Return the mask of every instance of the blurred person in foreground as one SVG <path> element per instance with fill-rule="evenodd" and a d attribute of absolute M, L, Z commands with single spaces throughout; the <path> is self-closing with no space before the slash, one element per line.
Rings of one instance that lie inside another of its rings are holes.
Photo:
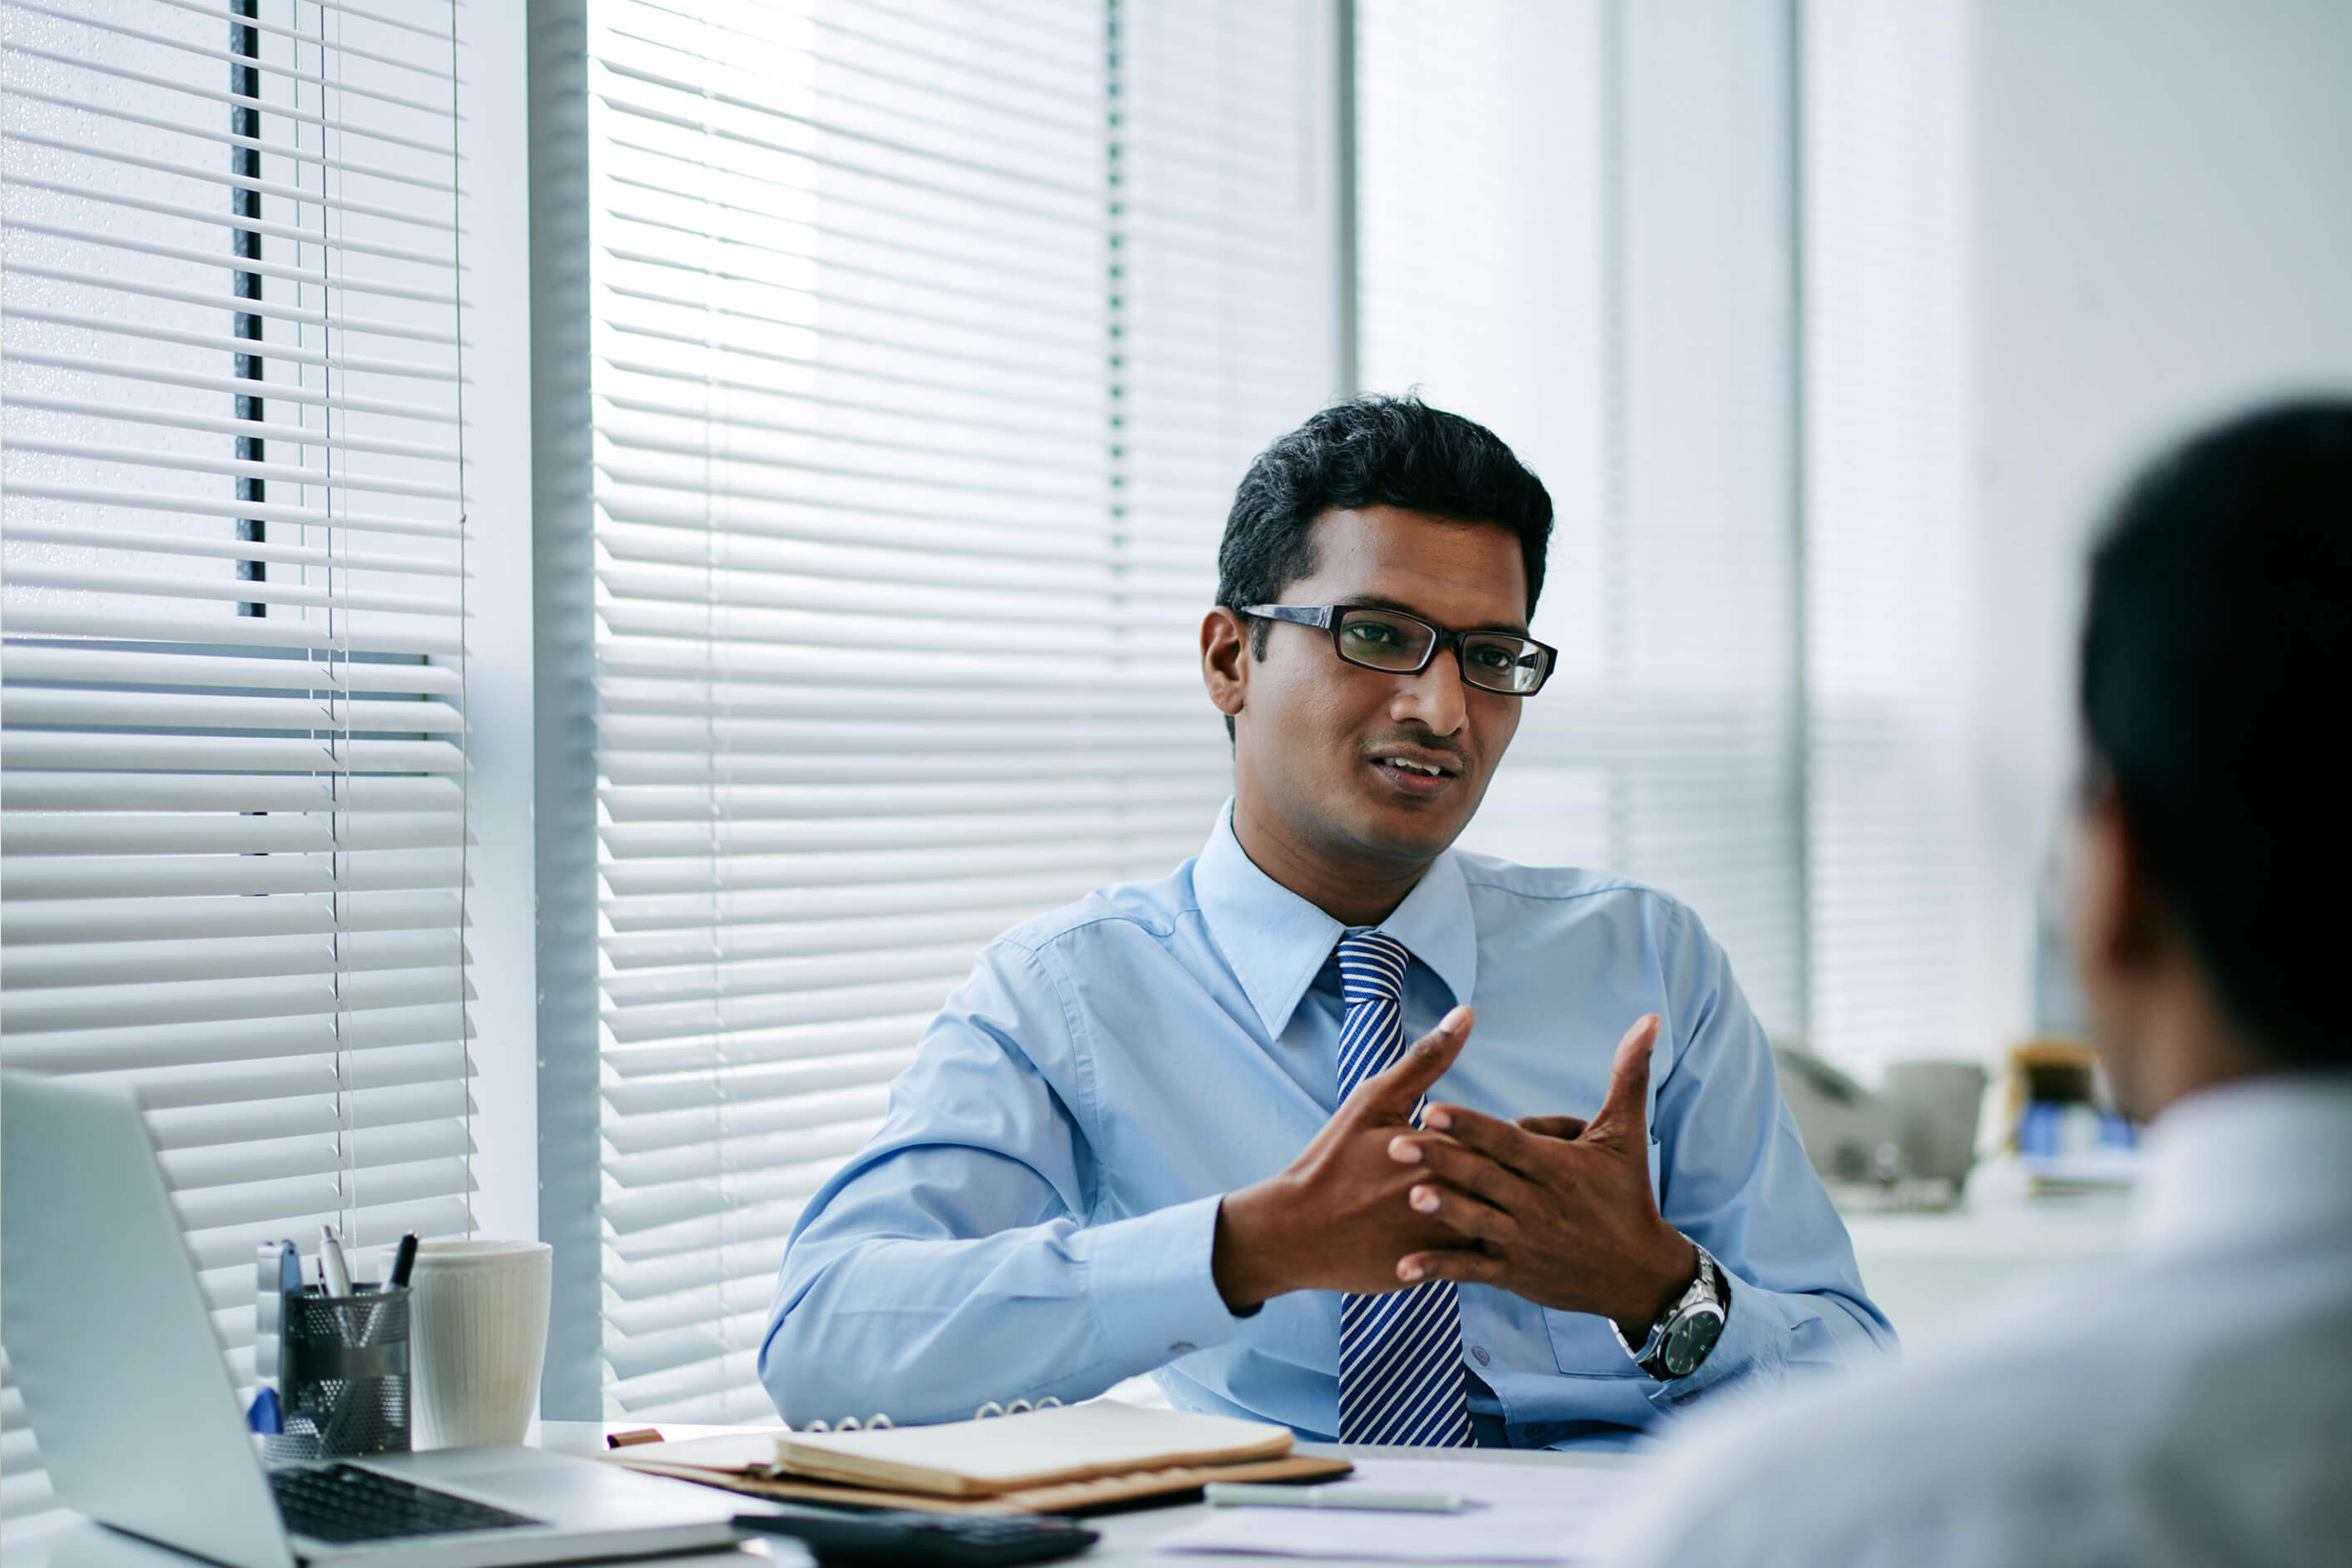
<path fill-rule="evenodd" d="M 2093 557 L 2079 689 L 2086 755 L 2073 853 L 2073 937 L 2096 1043 L 2124 1110 L 2152 1120 L 2126 1259 L 2008 1292 L 1958 1341 L 1906 1366 L 1689 1427 L 1660 1451 L 1653 1482 L 1622 1518 L 1635 1538 L 1620 1558 L 1631 1564 L 2338 1564 L 2352 1563 L 2352 1022 L 2342 1003 L 2352 894 L 2352 785 L 2340 761 L 2352 705 L 2352 401 L 2277 407 L 2208 433 L 2156 464 L 2128 494 Z"/>
<path fill-rule="evenodd" d="M 1195 858 L 1022 922 L 990 944 L 922 1038 L 879 1132 L 809 1200 L 788 1246 L 760 1368 L 788 1420 L 961 1420 L 982 1405 L 1085 1399 L 1149 1372 L 1178 1406 L 1281 1422 L 1307 1436 L 1413 1447 L 1615 1445 L 1715 1392 L 1875 1355 L 1893 1336 L 1863 1291 L 1844 1228 L 1801 1151 L 1763 1034 L 1719 948 L 1684 905 L 1616 876 L 1519 866 L 1453 848 L 1551 668 L 1553 651 L 1529 635 L 1553 513 L 1545 488 L 1489 430 L 1411 398 L 1363 397 L 1324 410 L 1263 452 L 1240 482 L 1220 552 L 1218 596 L 1199 625 L 1202 680 L 1234 740 L 1234 793 Z"/>

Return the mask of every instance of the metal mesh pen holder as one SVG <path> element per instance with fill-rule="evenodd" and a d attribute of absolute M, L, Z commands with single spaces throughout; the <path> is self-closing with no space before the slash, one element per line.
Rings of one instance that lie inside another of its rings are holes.
<path fill-rule="evenodd" d="M 410 1450 L 410 1291 L 404 1286 L 346 1297 L 328 1297 L 320 1287 L 310 1286 L 299 1295 L 283 1296 L 279 1349 L 281 1433 L 264 1438 L 266 1458 L 272 1463 Z"/>

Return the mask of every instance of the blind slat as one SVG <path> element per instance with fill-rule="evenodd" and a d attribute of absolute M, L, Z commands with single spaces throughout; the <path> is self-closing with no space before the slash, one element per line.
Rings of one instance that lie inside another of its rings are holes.
<path fill-rule="evenodd" d="M 911 1047 L 856 1053 L 835 1058 L 737 1069 L 721 1085 L 704 1073 L 674 1078 L 624 1079 L 605 1085 L 600 1093 L 615 1112 L 632 1119 L 631 1126 L 687 1125 L 679 1118 L 690 1112 L 699 1116 L 740 1106 L 756 1109 L 762 1101 L 797 1102 L 801 1098 L 839 1089 L 886 1082 L 913 1058 Z"/>
<path fill-rule="evenodd" d="M 1006 905 L 988 905 L 971 910 L 930 910 L 909 916 L 809 921 L 758 926 L 712 926 L 675 931 L 608 935 L 600 939 L 600 948 L 616 971 L 892 949 L 945 942 L 960 943 L 967 952 L 1034 912 L 1033 909 Z M 616 973 L 612 984 L 623 985 L 623 976 Z"/>
<path fill-rule="evenodd" d="M 303 773 L 361 772 L 460 773 L 467 768 L 462 746 L 446 742 L 183 736 L 148 733 L 113 735 L 58 730 L 11 731 L 0 744 L 0 755 L 9 768 L 181 772 L 244 770 Z"/>
<path fill-rule="evenodd" d="M 147 360 L 120 361 L 68 353 L 29 345 L 14 348 L 11 357 L 21 363 L 186 391 L 209 391 L 234 395 L 250 395 L 256 391 L 250 380 L 179 370 Z M 279 380 L 266 384 L 269 401 L 440 424 L 453 423 L 448 411 L 435 405 L 351 395 L 346 392 L 318 389 Z M 32 232 L 37 226 L 26 224 L 9 226 Z"/>
<path fill-rule="evenodd" d="M 176 409 L 165 409 L 11 390 L 5 395 L 6 406 L 123 423 L 275 441 L 330 451 L 347 451 L 395 456 L 440 466 L 455 461 L 448 451 L 427 443 L 376 438 L 290 422 L 282 417 L 252 419 L 224 417 Z M 221 303 L 225 310 L 243 301 L 224 300 Z"/>
<path fill-rule="evenodd" d="M 929 1018 L 928 1011 L 894 1016 L 875 1016 L 843 1023 L 801 1024 L 771 1030 L 748 1031 L 728 1037 L 623 1047 L 615 1044 L 605 1051 L 603 1061 L 623 1078 L 765 1066 L 904 1046 L 918 1037 Z"/>
<path fill-rule="evenodd" d="M 216 816 L 193 820 L 185 814 L 143 816 L 126 813 L 84 815 L 62 812 L 37 815 L 11 811 L 0 819 L 0 848 L 11 855 L 79 856 L 167 855 L 230 852 L 245 855 L 355 852 L 387 849 L 454 847 L 472 843 L 457 814 L 373 814 L 341 821 L 340 813 Z"/>
<path fill-rule="evenodd" d="M 336 1096 L 369 1096 L 405 1088 L 441 1093 L 463 1089 L 469 1068 L 463 1048 L 451 1042 L 379 1047 L 359 1055 L 327 1054 L 224 1064 L 190 1064 L 129 1074 L 86 1074 L 88 1082 L 115 1085 L 136 1092 L 154 1125 L 169 1127 L 172 1112 L 213 1109 L 222 1112 L 221 1125 L 232 1125 L 240 1105 L 270 1115 L 267 1101 L 295 1100 L 310 1103 L 331 1103 Z"/>
<path fill-rule="evenodd" d="M 9 990 L 109 984 L 126 973 L 135 973 L 142 982 L 294 974 L 329 974 L 373 969 L 408 969 L 459 965 L 466 960 L 458 932 L 451 931 L 343 933 L 299 941 L 279 935 L 258 938 L 199 938 L 139 943 L 135 952 L 118 942 L 27 945 L 9 954 L 0 980 Z"/>
<path fill-rule="evenodd" d="M 69 590 L 112 596 L 148 596 L 284 605 L 358 614 L 375 612 L 437 617 L 461 617 L 467 613 L 456 596 L 336 591 L 278 581 L 251 581 L 225 576 L 215 581 L 41 563 L 27 562 L 12 567 L 11 576 L 22 586 Z"/>
<path fill-rule="evenodd" d="M 223 647 L 319 650 L 341 656 L 402 655 L 461 658 L 466 645 L 455 630 L 370 620 L 354 628 L 347 617 L 339 624 L 325 618 L 261 617 L 222 613 L 203 619 L 156 613 L 152 606 L 137 606 L 149 613 L 135 616 L 129 605 L 71 608 L 33 604 L 11 608 L 7 631 L 12 637 L 37 634 L 132 644 L 178 643 L 208 652 Z"/>
<path fill-rule="evenodd" d="M 114 1071 L 199 1063 L 218 1063 L 460 1040 L 470 1037 L 463 1006 L 455 1002 L 383 1009 L 366 1014 L 314 1016 L 229 1022 L 182 1022 L 37 1033 L 11 1031 L 9 1047 L 13 1066 L 41 1072 Z"/>
<path fill-rule="evenodd" d="M 405 495 L 455 501 L 458 493 L 454 486 L 353 474 L 347 465 L 334 469 L 159 451 L 152 448 L 110 443 L 48 441 L 13 436 L 5 443 L 5 450 L 51 457 L 90 465 L 111 464 L 167 468 L 180 473 L 213 475 L 342 490 Z M 252 352 L 256 345 L 249 340 L 222 341 L 231 352 Z"/>
<path fill-rule="evenodd" d="M 192 1231 L 277 1225 L 291 1229 L 290 1222 L 347 1211 L 346 1181 L 365 1184 L 373 1208 L 376 1205 L 432 1199 L 438 1194 L 470 1188 L 467 1161 L 460 1157 L 385 1168 L 365 1166 L 353 1153 L 344 1153 L 341 1168 L 327 1167 L 316 1174 L 250 1184 L 242 1188 L 202 1189 L 173 1195 L 184 1226 Z M 352 1227 L 362 1246 L 369 1244 L 365 1228 Z M 355 1137 L 342 1142 L 356 1146 Z"/>
<path fill-rule="evenodd" d="M 230 897 L 152 898 L 127 904 L 100 898 L 69 898 L 5 906 L 5 931 L 10 945 L 157 941 L 233 934 L 260 937 L 358 931 L 407 931 L 460 927 L 465 921 L 464 905 L 453 891 L 339 891 L 332 895 L 284 894 L 266 899 Z"/>
<path fill-rule="evenodd" d="M 253 687 L 310 690 L 328 689 L 453 698 L 462 691 L 462 683 L 455 668 L 413 662 L 391 663 L 336 658 L 301 660 L 226 657 L 192 652 L 158 654 L 58 643 L 19 642 L 8 650 L 7 676 L 16 682 L 194 687 Z M 25 536 L 12 528 L 11 537 Z"/>
<path fill-rule="evenodd" d="M 601 792 L 603 803 L 613 823 L 710 822 L 716 817 L 737 824 L 772 820 L 810 825 L 835 819 L 884 816 L 964 816 L 972 820 L 1002 820 L 1008 816 L 1094 809 L 1150 809 L 1189 805 L 1197 799 L 1197 787 L 1150 776 L 1113 781 L 1059 780 L 1024 789 L 1018 796 L 993 802 L 986 815 L 973 813 L 971 792 L 959 783 L 843 789 L 824 786 L 723 786 L 717 791 L 662 786 L 611 786 Z"/>
<path fill-rule="evenodd" d="M 127 728 L 224 729 L 255 731 L 461 732 L 465 727 L 462 714 L 444 701 L 321 700 L 291 694 L 264 697 L 61 689 L 26 685 L 12 691 L 8 718 L 15 724 L 50 726 L 108 724 Z"/>
<path fill-rule="evenodd" d="M 227 311 L 271 321 L 283 321 L 327 328 L 339 332 L 377 335 L 434 343 L 451 343 L 456 341 L 450 333 L 346 314 L 343 310 L 309 310 L 240 295 L 207 293 L 34 264 L 18 263 L 11 268 L 20 276 L 42 278 L 114 294 L 193 305 L 207 311 Z M 9 396 L 10 405 L 48 407 L 63 412 L 92 413 L 102 418 L 156 417 L 72 405 L 69 400 L 46 399 L 37 393 Z M 377 444 L 339 441 L 316 432 L 310 444 L 350 449 L 379 450 Z M 429 447 L 410 446 L 404 453 L 429 461 L 448 461 L 448 454 Z M 181 415 L 170 420 L 184 428 L 206 427 L 180 422 L 203 416 Z"/>
<path fill-rule="evenodd" d="M 683 823 L 656 826 L 607 826 L 599 835 L 615 859 L 865 851 L 977 844 L 1037 847 L 1062 840 L 1137 838 L 1154 843 L 1182 844 L 1200 827 L 1196 805 L 1189 803 L 1161 813 L 1116 808 L 1101 812 L 1031 810 L 998 817 L 933 820 L 887 817 L 763 822 Z"/>

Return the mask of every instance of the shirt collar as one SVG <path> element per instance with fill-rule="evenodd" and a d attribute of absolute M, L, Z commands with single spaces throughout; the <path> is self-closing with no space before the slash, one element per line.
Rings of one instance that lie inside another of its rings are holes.
<path fill-rule="evenodd" d="M 1229 798 L 1194 868 L 1193 887 L 1211 933 L 1264 1024 L 1268 1038 L 1278 1037 L 1347 927 L 1266 875 L 1242 850 L 1232 826 L 1233 803 Z M 1475 988 L 1477 943 L 1466 885 L 1457 857 L 1450 849 L 1438 857 L 1400 906 L 1377 929 L 1397 939 L 1446 985 L 1457 1004 L 1467 1001 Z"/>
<path fill-rule="evenodd" d="M 2249 1245 L 2273 1245 L 2352 1226 L 2352 1071 L 2275 1071 L 2237 1079 L 2198 1091 L 2166 1109 L 2147 1131 L 2145 1169 L 2135 1199 L 2134 1231 L 2140 1251 L 2158 1258 L 2179 1258 Z"/>

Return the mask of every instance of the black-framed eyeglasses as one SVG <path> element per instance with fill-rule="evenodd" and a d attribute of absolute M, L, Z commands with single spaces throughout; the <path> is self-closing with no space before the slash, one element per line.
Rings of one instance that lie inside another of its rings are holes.
<path fill-rule="evenodd" d="M 1528 696 L 1541 689 L 1556 661 L 1557 649 L 1519 634 L 1486 630 L 1456 631 L 1440 627 L 1403 612 L 1371 606 L 1344 605 L 1314 606 L 1260 605 L 1242 608 L 1243 615 L 1328 630 L 1337 657 L 1352 665 L 1394 673 L 1418 673 L 1429 666 L 1441 647 L 1452 647 L 1465 684 L 1506 695 Z"/>

